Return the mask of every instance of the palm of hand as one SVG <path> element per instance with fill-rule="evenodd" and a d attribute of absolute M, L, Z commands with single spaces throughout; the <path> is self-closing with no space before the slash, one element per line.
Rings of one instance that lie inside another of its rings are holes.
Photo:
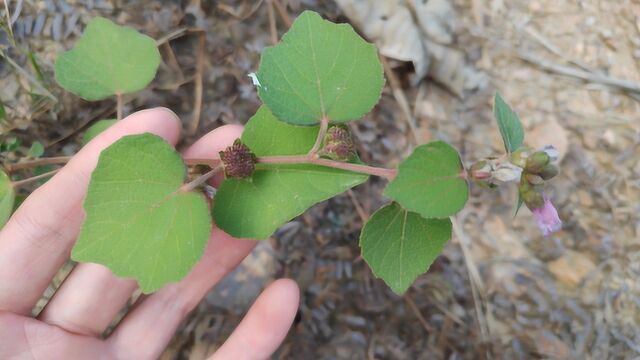
<path fill-rule="evenodd" d="M 165 109 L 153 109 L 136 113 L 121 121 L 87 145 L 54 177 L 30 196 L 0 232 L 0 358 L 39 359 L 154 359 L 160 355 L 180 323 L 214 285 L 240 262 L 256 244 L 252 241 L 234 239 L 215 228 L 202 258 L 183 281 L 167 286 L 137 303 L 107 339 L 100 336 L 137 288 L 135 281 L 115 277 L 106 267 L 96 264 L 78 264 L 36 320 L 28 315 L 57 271 L 68 258 L 82 221 L 82 200 L 100 151 L 124 135 L 147 132 L 155 133 L 174 145 L 179 137 L 179 122 L 173 113 Z M 283 340 L 293 320 L 298 304 L 298 288 L 291 280 L 278 280 L 266 289 L 228 340 L 210 359 L 266 359 Z M 243 130 L 237 126 L 225 126 L 209 133 L 185 151 L 184 155 L 195 157 L 211 156 L 233 142 Z"/>

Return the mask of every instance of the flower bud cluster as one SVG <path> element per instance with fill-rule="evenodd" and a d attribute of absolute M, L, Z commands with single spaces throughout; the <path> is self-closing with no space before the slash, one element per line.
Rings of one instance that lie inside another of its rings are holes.
<path fill-rule="evenodd" d="M 543 190 L 545 182 L 551 179 L 557 175 L 559 171 L 557 166 L 553 163 L 558 157 L 558 152 L 550 145 L 539 151 L 534 151 L 529 148 L 524 148 L 513 153 L 511 157 L 523 165 L 523 175 L 520 181 L 519 191 L 521 199 L 530 210 L 544 208 L 545 201 Z"/>
<path fill-rule="evenodd" d="M 256 158 L 249 148 L 238 139 L 234 143 L 234 144 L 228 147 L 223 151 L 219 152 L 219 155 L 224 168 L 225 176 L 229 178 L 241 178 L 250 177 L 255 169 Z"/>
<path fill-rule="evenodd" d="M 343 161 L 347 161 L 351 159 L 355 156 L 356 152 L 355 144 L 350 131 L 346 126 L 337 125 L 328 128 L 324 138 L 323 147 L 320 154 L 334 160 Z"/>
<path fill-rule="evenodd" d="M 545 182 L 556 176 L 559 172 L 558 168 L 554 163 L 558 158 L 558 151 L 551 146 L 547 146 L 538 151 L 528 147 L 522 147 L 510 155 L 508 161 L 492 158 L 481 160 L 472 165 L 469 170 L 469 176 L 477 184 L 487 187 L 494 187 L 504 182 L 519 181 L 519 193 L 520 199 L 532 212 L 542 233 L 546 236 L 560 229 L 562 224 L 556 209 L 543 191 Z"/>

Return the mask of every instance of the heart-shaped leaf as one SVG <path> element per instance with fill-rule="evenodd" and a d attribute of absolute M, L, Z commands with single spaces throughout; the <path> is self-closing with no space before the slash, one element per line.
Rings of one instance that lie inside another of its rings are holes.
<path fill-rule="evenodd" d="M 348 23 L 339 25 L 324 20 L 315 12 L 305 11 L 296 20 L 278 45 L 265 49 L 257 76 L 259 82 L 258 93 L 260 97 L 278 119 L 292 124 L 303 125 L 317 124 L 324 116 L 333 122 L 344 122 L 360 118 L 378 102 L 384 82 L 383 69 L 374 46 L 363 40 Z"/>
<path fill-rule="evenodd" d="M 507 152 L 513 152 L 519 148 L 522 144 L 524 139 L 524 132 L 519 117 L 509 106 L 497 92 L 494 101 L 494 112 L 502 138 Z"/>
<path fill-rule="evenodd" d="M 98 135 L 118 121 L 115 119 L 102 119 L 104 120 L 99 120 L 90 126 L 85 132 L 82 137 L 82 144 L 86 144 Z"/>
<path fill-rule="evenodd" d="M 388 184 L 384 191 L 384 195 L 400 203 L 405 209 L 416 212 L 426 218 L 443 218 L 453 215 L 463 207 L 468 197 L 468 185 L 463 175 L 463 167 L 459 155 L 455 149 L 443 141 L 435 141 L 415 148 L 412 154 L 399 165 L 397 176 Z"/>
<path fill-rule="evenodd" d="M 360 237 L 360 245 L 363 257 L 377 277 L 382 278 L 389 287 L 397 294 L 403 294 L 418 275 L 427 271 L 433 261 L 441 252 L 444 245 L 451 237 L 452 226 L 449 219 L 425 219 L 416 213 L 405 210 L 401 206 L 394 202 L 382 208 L 372 215 L 363 228 Z"/>
<path fill-rule="evenodd" d="M 82 36 L 73 49 L 58 56 L 55 65 L 55 78 L 60 85 L 67 90 L 87 100 L 99 100 L 117 94 L 123 94 L 135 92 L 143 89 L 153 80 L 160 62 L 160 54 L 153 39 L 140 33 L 134 29 L 117 25 L 107 19 L 100 17 L 96 17 L 89 22 Z"/>
<path fill-rule="evenodd" d="M 103 151 L 92 175 L 84 205 L 86 216 L 77 242 L 72 251 L 72 259 L 81 262 L 91 262 L 106 265 L 118 276 L 135 278 L 144 293 L 153 292 L 167 283 L 180 280 L 188 273 L 201 256 L 210 233 L 211 223 L 207 201 L 202 194 L 180 191 L 185 175 L 185 166 L 179 154 L 160 137 L 148 133 L 124 137 Z"/>
<path fill-rule="evenodd" d="M 12 213 L 13 209 L 14 202 L 15 196 L 15 192 L 11 180 L 7 174 L 0 170 L 0 227 L 5 224 L 8 219 Z"/>
<path fill-rule="evenodd" d="M 315 204 L 330 198 L 367 180 L 366 175 L 314 165 L 291 165 L 257 164 L 256 170 L 250 179 L 226 179 L 216 193 L 213 214 L 215 223 L 223 230 L 232 236 L 243 238 L 264 239 L 268 237 L 279 227 Z M 294 155 L 305 154 L 312 148 L 319 130 L 318 127 L 300 127 L 286 124 L 277 120 L 266 106 L 262 106 L 247 124 L 241 139 L 257 156 Z"/>

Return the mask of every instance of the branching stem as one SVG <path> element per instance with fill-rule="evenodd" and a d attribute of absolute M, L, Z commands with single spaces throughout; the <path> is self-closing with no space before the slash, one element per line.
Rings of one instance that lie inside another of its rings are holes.
<path fill-rule="evenodd" d="M 327 117 L 323 117 L 320 121 L 320 128 L 314 144 L 310 151 L 309 150 L 308 157 L 311 158 L 317 158 L 317 154 L 320 149 L 329 125 L 329 120 Z"/>
<path fill-rule="evenodd" d="M 391 180 L 397 175 L 397 170 L 393 169 L 377 167 L 361 164 L 357 164 L 321 158 L 317 157 L 317 152 L 315 156 L 305 155 L 277 156 L 272 156 L 258 157 L 255 162 L 265 164 L 309 164 L 345 170 L 360 173 L 382 177 Z M 218 156 L 210 158 L 188 158 L 184 160 L 186 164 L 191 166 L 200 165 L 206 165 L 214 169 L 201 176 L 205 179 L 198 182 L 201 177 L 183 186 L 183 190 L 189 185 L 191 190 L 200 185 L 217 173 L 223 169 Z M 63 164 L 69 161 L 72 157 L 52 157 L 33 160 L 15 164 L 10 164 L 6 166 L 8 172 L 50 164 Z M 18 182 L 30 180 L 30 178 Z M 60 169 L 51 172 L 52 174 Z M 43 178 L 45 174 L 39 176 Z"/>
<path fill-rule="evenodd" d="M 199 176 L 192 181 L 188 183 L 183 185 L 179 190 L 183 192 L 188 192 L 193 190 L 202 185 L 211 178 L 223 170 L 223 165 L 218 165 L 206 173 Z"/>

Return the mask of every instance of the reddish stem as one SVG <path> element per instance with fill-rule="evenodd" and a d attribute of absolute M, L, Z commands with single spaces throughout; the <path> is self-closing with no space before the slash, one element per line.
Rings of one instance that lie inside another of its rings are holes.
<path fill-rule="evenodd" d="M 300 156 L 277 156 L 261 157 L 257 158 L 257 163 L 272 164 L 311 164 L 340 169 L 360 173 L 384 177 L 390 180 L 396 176 L 397 172 L 395 169 L 380 168 L 361 164 L 357 164 L 321 158 L 316 158 L 304 155 Z"/>

